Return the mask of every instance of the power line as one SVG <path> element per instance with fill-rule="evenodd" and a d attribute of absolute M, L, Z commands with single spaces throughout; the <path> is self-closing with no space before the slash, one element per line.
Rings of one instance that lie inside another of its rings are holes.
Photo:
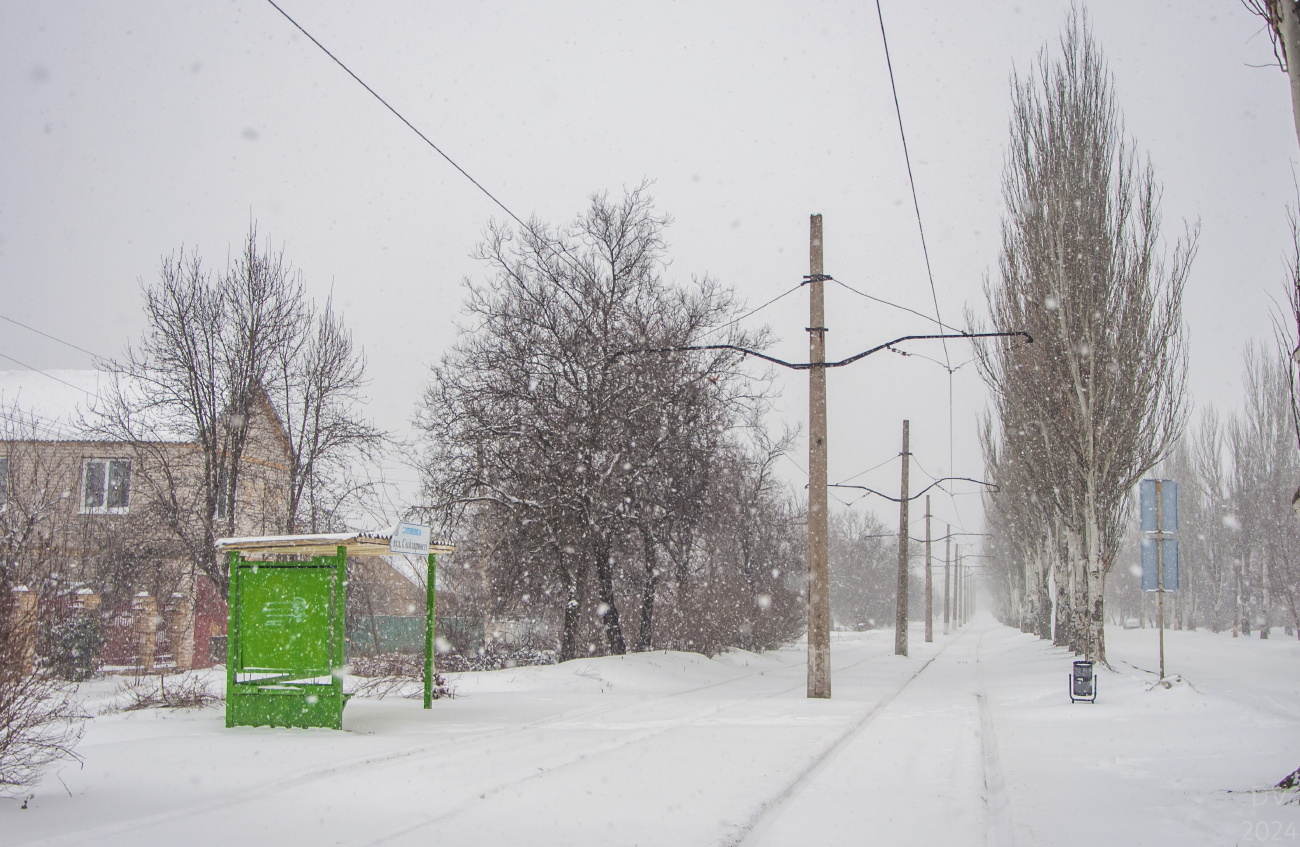
<path fill-rule="evenodd" d="M 0 409 L 0 418 L 8 424 L 21 428 L 30 427 L 33 433 L 49 435 L 51 440 L 71 440 L 73 433 L 65 431 L 62 423 L 33 413 L 16 409 L 12 411 L 7 407 Z M 11 434 L 7 432 L 6 439 Z"/>
<path fill-rule="evenodd" d="M 936 313 L 935 318 L 942 323 L 942 319 L 923 224 L 905 132 L 892 64 L 888 46 L 887 37 L 880 0 L 876 0 L 878 18 L 896 112 L 900 134 L 921 242 L 926 269 Z M 953 386 L 953 370 L 948 349 L 944 340 L 945 365 L 948 369 L 949 387 L 949 418 L 950 468 L 954 463 Z M 952 506 L 956 509 L 955 499 Z"/>
<path fill-rule="evenodd" d="M 926 268 L 938 321 L 942 323 L 941 315 L 923 226 L 912 168 L 904 128 L 888 46 L 886 32 L 880 5 L 880 0 L 876 0 L 878 16 L 887 65 L 905 159 L 921 241 Z M 944 343 L 945 359 L 948 360 L 946 342 Z"/>
<path fill-rule="evenodd" d="M 525 222 L 399 112 L 337 57 L 273 0 L 266 1 L 341 68 L 430 147 L 450 164 L 511 218 L 540 241 L 552 247 L 554 254 L 568 262 L 573 269 L 581 274 L 581 269 L 568 254 L 567 248 L 560 244 L 558 252 L 551 244 L 551 240 L 543 238 L 530 225 Z"/>
<path fill-rule="evenodd" d="M 704 338 L 727 327 L 747 318 L 771 305 L 801 288 L 804 283 L 800 283 L 792 288 L 780 294 L 758 307 L 702 334 L 700 337 Z"/>
<path fill-rule="evenodd" d="M 286 12 L 273 0 L 267 0 L 274 8 L 391 112 L 490 199 L 508 215 L 522 226 L 528 227 L 524 222 L 446 153 L 435 144 L 340 60 Z"/>
<path fill-rule="evenodd" d="M 25 368 L 62 384 L 66 386 L 82 392 L 95 399 L 99 399 L 98 395 L 92 393 L 79 386 L 75 385 L 44 371 L 42 371 L 3 353 L 0 353 L 0 357 L 8 360 Z"/>
<path fill-rule="evenodd" d="M 108 358 L 99 355 L 77 345 L 52 335 L 21 322 L 8 317 L 4 315 L 0 315 L 0 319 L 28 330 L 49 339 L 91 356 L 97 359 L 103 359 Z"/>
<path fill-rule="evenodd" d="M 844 484 L 891 463 L 901 457 L 901 452 L 865 470 L 851 476 L 843 480 L 838 484 Z"/>
<path fill-rule="evenodd" d="M 911 460 L 923 474 L 933 480 L 937 480 L 938 478 L 923 467 L 917 459 L 914 452 Z"/>
<path fill-rule="evenodd" d="M 806 476 L 808 475 L 808 471 L 786 453 L 782 453 L 782 455 Z M 829 496 L 836 500 L 839 503 L 847 508 L 851 508 L 852 504 L 847 502 L 840 498 L 832 492 L 828 492 Z M 809 488 L 806 483 L 804 489 Z"/>
<path fill-rule="evenodd" d="M 950 326 L 935 318 L 906 306 L 900 305 L 866 293 L 853 287 L 837 278 L 828 277 L 832 281 L 851 292 L 869 300 L 912 314 L 937 325 L 944 329 L 956 332 L 962 332 L 960 328 Z"/>
<path fill-rule="evenodd" d="M 806 476 L 808 475 L 808 471 L 801 465 L 791 457 L 790 457 L 788 453 L 783 452 L 780 455 L 785 458 L 799 470 L 800 472 Z"/>

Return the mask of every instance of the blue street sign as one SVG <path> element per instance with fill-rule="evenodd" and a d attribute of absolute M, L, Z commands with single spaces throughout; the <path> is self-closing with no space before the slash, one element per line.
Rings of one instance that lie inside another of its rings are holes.
<path fill-rule="evenodd" d="M 1160 587 L 1157 576 L 1157 537 L 1144 535 L 1141 539 L 1142 591 L 1157 591 Z M 1178 543 L 1177 538 L 1165 538 L 1159 542 L 1163 548 L 1160 552 L 1163 566 L 1163 587 L 1165 591 L 1179 590 Z"/>
<path fill-rule="evenodd" d="M 1162 526 L 1157 527 L 1157 511 L 1156 496 L 1157 480 L 1151 479 L 1140 480 L 1140 527 L 1142 532 L 1149 533 L 1160 531 L 1166 533 L 1176 533 L 1178 529 L 1178 482 L 1171 480 L 1161 480 L 1160 507 Z"/>

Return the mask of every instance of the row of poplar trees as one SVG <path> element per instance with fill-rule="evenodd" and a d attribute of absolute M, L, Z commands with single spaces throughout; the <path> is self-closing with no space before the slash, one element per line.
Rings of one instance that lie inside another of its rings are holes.
<path fill-rule="evenodd" d="M 1010 140 L 1003 173 L 1004 214 L 999 272 L 984 284 L 990 323 L 999 331 L 1027 331 L 1034 341 L 1008 340 L 978 347 L 978 366 L 992 393 L 992 407 L 981 432 L 988 478 L 998 486 L 986 498 L 990 580 L 1003 621 L 1104 662 L 1105 581 L 1121 550 L 1131 514 L 1130 490 L 1168 451 L 1185 424 L 1186 341 L 1181 318 L 1182 294 L 1196 248 L 1197 232 L 1191 227 L 1167 251 L 1161 241 L 1160 189 L 1151 166 L 1126 135 L 1111 76 L 1085 15 L 1075 12 L 1066 23 L 1055 55 L 1045 47 L 1029 74 L 1013 76 Z"/>

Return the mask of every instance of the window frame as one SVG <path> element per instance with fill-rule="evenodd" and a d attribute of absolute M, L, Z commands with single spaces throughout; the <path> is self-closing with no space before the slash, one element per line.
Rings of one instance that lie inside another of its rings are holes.
<path fill-rule="evenodd" d="M 108 457 L 92 457 L 83 459 L 83 464 L 79 502 L 79 511 L 83 514 L 127 514 L 130 508 L 131 490 L 132 460 L 126 458 Z M 125 467 L 126 480 L 125 485 L 125 504 L 120 506 L 107 506 L 110 493 L 114 466 Z M 92 466 L 103 466 L 102 491 L 98 505 L 87 505 L 87 487 Z"/>

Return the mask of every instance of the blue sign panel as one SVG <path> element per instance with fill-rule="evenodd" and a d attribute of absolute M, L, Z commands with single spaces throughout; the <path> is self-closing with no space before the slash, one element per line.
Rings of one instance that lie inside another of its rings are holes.
<path fill-rule="evenodd" d="M 1167 533 L 1176 533 L 1178 529 L 1178 482 L 1171 480 L 1160 480 L 1160 517 L 1162 526 L 1157 527 L 1157 511 L 1156 496 L 1157 480 L 1146 479 L 1141 481 L 1139 486 L 1140 498 L 1140 528 L 1143 533 L 1161 531 Z"/>
<path fill-rule="evenodd" d="M 1141 537 L 1142 591 L 1157 591 L 1160 587 L 1157 576 L 1157 539 L 1152 536 Z M 1164 538 L 1160 543 L 1162 548 L 1159 552 L 1162 559 L 1163 569 L 1163 588 L 1167 591 L 1179 589 L 1178 542 L 1176 538 Z"/>

